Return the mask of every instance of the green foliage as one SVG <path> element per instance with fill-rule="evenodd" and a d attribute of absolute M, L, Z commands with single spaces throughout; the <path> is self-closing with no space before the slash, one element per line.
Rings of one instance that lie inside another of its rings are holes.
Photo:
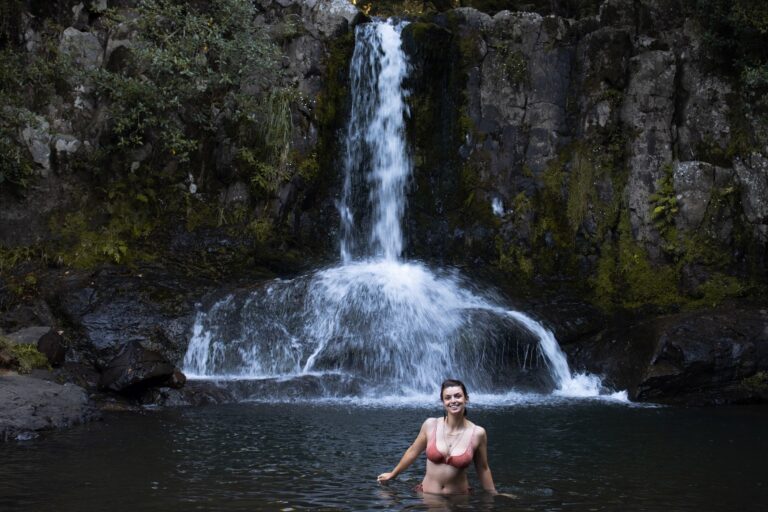
<path fill-rule="evenodd" d="M 510 83 L 517 86 L 526 84 L 528 78 L 528 62 L 526 56 L 519 50 L 511 50 L 507 45 L 502 45 L 497 48 L 502 64 L 501 68 Z"/>
<path fill-rule="evenodd" d="M 27 187 L 34 175 L 34 165 L 28 150 L 21 142 L 20 135 L 23 129 L 32 123 L 35 111 L 42 111 L 52 96 L 61 89 L 72 74 L 68 59 L 59 53 L 57 35 L 60 28 L 45 22 L 40 32 L 41 42 L 39 50 L 33 53 L 11 46 L 4 47 L 0 44 L 0 187 L 10 187 L 16 189 L 22 189 Z M 13 5 L 0 8 L 0 15 L 5 14 L 5 9 L 14 9 Z M 0 21 L 0 29 L 7 22 Z"/>
<path fill-rule="evenodd" d="M 693 300 L 689 307 L 715 307 L 727 299 L 742 296 L 747 292 L 747 288 L 741 280 L 736 277 L 727 275 L 720 273 L 716 273 L 707 280 L 707 281 L 700 285 L 696 291 L 700 298 Z"/>
<path fill-rule="evenodd" d="M 270 27 L 270 34 L 273 39 L 278 42 L 284 43 L 293 39 L 302 34 L 304 30 L 300 14 L 287 14 L 282 20 L 272 24 Z"/>
<path fill-rule="evenodd" d="M 616 226 L 622 193 L 626 177 L 624 162 L 626 139 L 625 133 L 618 129 L 604 131 L 575 144 L 568 150 L 571 154 L 566 213 L 569 224 L 574 233 L 578 231 L 588 211 L 592 213 L 597 224 L 596 237 L 598 243 L 603 239 L 608 231 Z M 610 197 L 600 197 L 597 185 L 601 182 L 610 187 Z M 615 102 L 615 96 L 607 91 L 605 100 Z"/>
<path fill-rule="evenodd" d="M 498 257 L 496 264 L 499 269 L 512 274 L 519 273 L 525 279 L 531 279 L 534 275 L 534 266 L 532 258 L 526 252 L 525 248 L 519 245 L 512 243 L 507 243 L 498 235 L 495 240 Z"/>
<path fill-rule="evenodd" d="M 29 260 L 40 258 L 38 247 L 30 246 L 8 247 L 8 248 L 0 246 L 0 274 L 5 274 L 18 265 Z"/>
<path fill-rule="evenodd" d="M 264 242 L 269 239 L 272 234 L 273 228 L 271 220 L 267 219 L 257 219 L 252 221 L 248 225 L 248 230 L 253 237 L 259 242 Z"/>
<path fill-rule="evenodd" d="M 279 185 L 287 176 L 284 167 L 279 164 L 276 165 L 272 163 L 264 161 L 256 152 L 249 148 L 245 147 L 241 147 L 238 153 L 238 160 L 240 165 L 251 170 L 250 177 L 250 182 L 252 187 L 255 192 L 266 192 L 271 193 L 276 191 Z"/>
<path fill-rule="evenodd" d="M 283 182 L 289 179 L 295 172 L 295 163 L 292 159 L 291 144 L 293 129 L 291 110 L 291 104 L 299 99 L 296 91 L 288 89 L 276 89 L 264 95 L 249 115 L 245 115 L 240 119 L 238 137 L 239 147 L 237 155 L 238 164 L 243 169 L 250 180 L 253 190 L 257 194 L 273 194 Z"/>
<path fill-rule="evenodd" d="M 673 173 L 673 169 L 671 165 L 664 166 L 664 176 L 657 183 L 657 187 L 656 192 L 650 195 L 649 199 L 653 207 L 651 214 L 652 219 L 657 230 L 663 235 L 669 234 L 674 227 L 674 219 L 679 210 L 678 202 L 674 188 Z"/>
<path fill-rule="evenodd" d="M 13 358 L 13 368 L 21 374 L 28 374 L 34 369 L 49 369 L 49 364 L 45 355 L 39 352 L 35 346 L 30 344 L 17 344 L 12 340 L 4 336 L 0 336 L 0 352 L 6 352 Z"/>
<path fill-rule="evenodd" d="M 768 372 L 764 371 L 759 371 L 749 377 L 745 378 L 741 381 L 741 386 L 749 391 L 759 393 L 768 393 Z"/>
<path fill-rule="evenodd" d="M 34 168 L 28 151 L 12 137 L 13 132 L 8 126 L 3 123 L 3 115 L 0 113 L 0 188 L 8 184 L 24 188 L 28 185 L 29 181 L 34 175 Z"/>
<path fill-rule="evenodd" d="M 136 21 L 115 20 L 137 25 L 137 35 L 130 65 L 117 73 L 101 68 L 94 76 L 98 94 L 109 102 L 114 121 L 113 127 L 118 149 L 138 147 L 151 142 L 166 159 L 188 162 L 203 151 L 203 140 L 214 133 L 224 110 L 235 115 L 223 117 L 235 124 L 246 118 L 267 129 L 268 146 L 286 135 L 285 122 L 290 123 L 290 115 L 280 83 L 282 76 L 279 64 L 279 51 L 265 30 L 257 24 L 255 6 L 246 0 L 227 0 L 211 3 L 193 3 L 176 0 L 142 0 L 137 7 L 139 16 Z M 245 85 L 252 89 L 270 92 L 266 103 L 266 118 L 257 109 L 251 95 L 245 95 L 240 92 Z"/>
<path fill-rule="evenodd" d="M 151 235 L 172 219 L 185 218 L 187 228 L 248 225 L 251 209 L 246 205 L 219 207 L 216 194 L 206 188 L 212 176 L 212 146 L 223 138 L 234 146 L 236 178 L 252 182 L 254 192 L 268 196 L 296 172 L 290 146 L 292 135 L 291 105 L 300 99 L 295 90 L 284 86 L 280 51 L 272 37 L 287 40 L 299 33 L 299 18 L 288 16 L 278 30 L 271 31 L 259 20 L 257 9 L 249 0 L 225 0 L 218 2 L 187 2 L 180 0 L 142 0 L 136 3 L 135 16 L 123 17 L 111 9 L 99 21 L 111 30 L 125 31 L 128 27 L 134 35 L 119 67 L 109 66 L 91 72 L 85 79 L 94 86 L 94 92 L 111 116 L 110 133 L 101 153 L 83 167 L 92 172 L 95 186 L 85 194 L 79 211 L 52 221 L 53 231 L 59 234 L 59 258 L 65 264 L 86 268 L 106 262 L 124 264 L 157 256 L 157 248 L 149 243 Z M 193 178 L 198 192 L 190 195 L 184 184 Z M 260 226 L 258 232 L 262 235 L 268 231 Z"/>
<path fill-rule="evenodd" d="M 661 306 L 669 306 L 684 302 L 678 291 L 678 279 L 676 270 L 670 265 L 654 265 L 649 261 L 645 248 L 634 240 L 631 230 L 628 212 L 624 211 L 619 222 L 618 239 L 615 255 L 616 259 L 614 289 L 617 301 L 625 307 L 631 309 L 648 304 L 653 304 Z"/>
<path fill-rule="evenodd" d="M 298 162 L 297 167 L 300 176 L 301 176 L 305 179 L 310 180 L 314 179 L 319 173 L 320 169 L 317 152 L 313 152 L 308 155 L 303 156 L 299 154 L 295 154 L 293 159 Z"/>
<path fill-rule="evenodd" d="M 685 4 L 687 13 L 695 18 L 701 27 L 706 51 L 714 66 L 721 67 L 725 72 L 741 77 L 737 84 L 745 98 L 754 104 L 764 114 L 768 109 L 768 103 L 765 99 L 768 89 L 768 11 L 768 3 L 761 0 L 687 0 Z"/>
<path fill-rule="evenodd" d="M 593 194 L 595 182 L 598 178 L 598 173 L 596 168 L 590 160 L 589 156 L 579 152 L 575 153 L 569 177 L 568 195 L 566 209 L 566 213 L 569 224 L 575 233 L 578 230 L 582 223 L 589 207 L 590 201 L 593 197 Z"/>
<path fill-rule="evenodd" d="M 62 28 L 46 19 L 40 30 L 40 45 L 34 52 L 28 52 L 22 49 L 11 47 L 0 48 L 0 96 L 3 106 L 11 105 L 20 108 L 27 108 L 36 112 L 42 112 L 54 94 L 67 92 L 70 88 L 68 82 L 74 75 L 75 71 L 68 56 L 59 52 L 59 40 Z"/>
<path fill-rule="evenodd" d="M 52 221 L 52 229 L 60 235 L 63 243 L 59 256 L 64 264 L 82 268 L 91 268 L 100 263 L 126 263 L 137 258 L 150 259 L 150 254 L 143 252 L 140 248 L 141 242 L 147 239 L 164 215 L 151 181 L 140 183 L 131 183 L 126 180 L 113 183 L 108 190 L 101 191 L 106 199 L 94 210 L 82 209 L 64 216 L 60 223 Z"/>
<path fill-rule="evenodd" d="M 91 268 L 99 263 L 106 262 L 121 263 L 125 261 L 128 251 L 128 246 L 120 231 L 112 226 L 104 226 L 100 228 L 92 228 L 88 224 L 85 214 L 81 211 L 67 215 L 64 219 L 61 228 L 61 233 L 70 243 L 68 247 L 62 254 L 63 263 L 80 268 Z"/>

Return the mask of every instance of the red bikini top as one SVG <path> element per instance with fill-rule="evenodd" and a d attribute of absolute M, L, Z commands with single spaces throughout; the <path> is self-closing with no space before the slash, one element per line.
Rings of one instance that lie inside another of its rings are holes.
<path fill-rule="evenodd" d="M 427 446 L 426 451 L 427 458 L 432 462 L 438 464 L 447 464 L 455 467 L 459 469 L 463 469 L 469 466 L 473 459 L 473 454 L 472 439 L 475 428 L 474 425 L 470 437 L 470 441 L 466 450 L 462 454 L 453 456 L 450 455 L 446 457 L 436 446 L 437 428 L 437 424 L 439 420 L 436 420 L 432 437 Z"/>

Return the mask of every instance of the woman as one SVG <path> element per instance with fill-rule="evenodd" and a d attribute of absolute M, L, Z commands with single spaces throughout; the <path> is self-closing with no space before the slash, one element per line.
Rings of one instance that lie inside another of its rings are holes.
<path fill-rule="evenodd" d="M 450 379 L 442 383 L 440 395 L 444 410 L 444 418 L 429 418 L 424 422 L 416 439 L 392 471 L 378 476 L 378 482 L 382 483 L 394 478 L 408 467 L 426 450 L 427 458 L 426 473 L 422 482 L 415 490 L 425 493 L 446 494 L 466 494 L 470 491 L 466 469 L 473 460 L 482 488 L 487 491 L 496 495 L 496 491 L 487 457 L 487 437 L 484 429 L 468 420 L 466 416 L 466 406 L 469 399 L 465 386 L 461 381 Z"/>

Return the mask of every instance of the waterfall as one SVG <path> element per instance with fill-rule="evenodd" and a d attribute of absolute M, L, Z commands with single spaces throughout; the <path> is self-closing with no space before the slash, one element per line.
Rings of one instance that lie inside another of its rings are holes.
<path fill-rule="evenodd" d="M 404 90 L 401 85 L 407 71 L 407 60 L 402 50 L 400 34 L 405 23 L 370 23 L 359 26 L 356 32 L 356 43 L 350 67 L 350 79 L 352 92 L 352 104 L 346 139 L 343 194 L 339 210 L 342 221 L 341 238 L 341 258 L 344 263 L 352 262 L 355 245 L 354 232 L 354 213 L 352 209 L 353 184 L 358 176 L 364 176 L 370 190 L 369 201 L 373 216 L 372 226 L 367 243 L 359 254 L 393 260 L 400 258 L 403 246 L 401 224 L 404 209 L 405 187 L 411 166 L 406 149 L 404 117 L 407 113 Z"/>
<path fill-rule="evenodd" d="M 428 394 L 446 377 L 460 378 L 480 393 L 501 394 L 514 390 L 531 390 L 571 396 L 596 396 L 602 390 L 597 377 L 572 374 L 552 332 L 521 312 L 509 310 L 454 270 L 432 270 L 420 262 L 402 261 L 403 241 L 401 225 L 405 207 L 405 190 L 411 168 L 404 136 L 407 92 L 401 87 L 409 66 L 399 38 L 405 23 L 388 21 L 363 24 L 356 28 L 356 43 L 350 68 L 352 107 L 346 134 L 342 196 L 338 204 L 341 225 L 339 265 L 291 280 L 276 280 L 251 290 L 234 291 L 199 313 L 183 365 L 190 378 L 243 379 L 297 384 L 312 378 L 322 394 L 334 396 L 366 396 Z"/>

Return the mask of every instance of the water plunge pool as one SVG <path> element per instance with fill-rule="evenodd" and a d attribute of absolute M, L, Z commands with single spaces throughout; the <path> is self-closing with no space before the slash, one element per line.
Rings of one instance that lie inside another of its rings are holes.
<path fill-rule="evenodd" d="M 759 511 L 768 503 L 768 408 L 749 407 L 709 409 L 634 406 L 594 400 L 578 401 L 548 397 L 506 406 L 476 404 L 470 410 L 471 418 L 488 429 L 490 465 L 499 491 L 515 494 L 517 499 L 478 494 L 453 500 L 426 501 L 411 490 L 423 477 L 424 457 L 390 486 L 378 486 L 375 475 L 392 467 L 415 436 L 424 418 L 441 414 L 437 404 L 375 406 L 327 401 L 291 403 L 246 403 L 222 406 L 149 410 L 142 414 L 109 413 L 104 420 L 30 441 L 3 445 L 0 469 L 0 511 L 177 510 L 381 510 L 670 511 Z M 477 488 L 473 468 L 469 478 Z"/>

